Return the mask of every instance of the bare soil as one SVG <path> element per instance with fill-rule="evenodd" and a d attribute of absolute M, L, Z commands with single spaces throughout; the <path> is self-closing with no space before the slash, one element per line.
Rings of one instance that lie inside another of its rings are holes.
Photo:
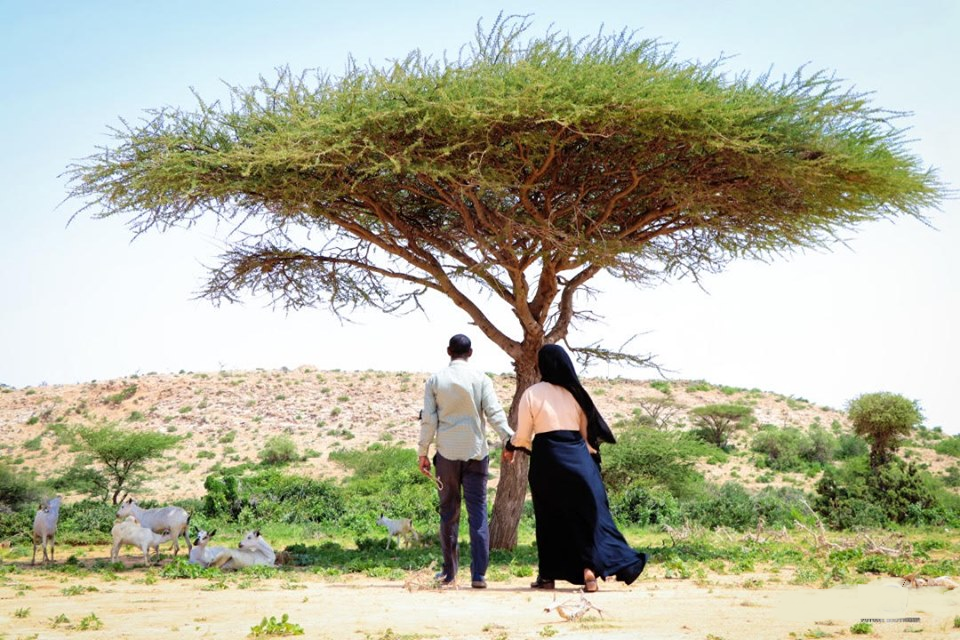
<path fill-rule="evenodd" d="M 553 637 L 582 640 L 598 637 L 606 639 L 779 639 L 849 635 L 851 624 L 873 618 L 873 638 L 960 638 L 953 619 L 960 611 L 960 590 L 906 588 L 895 578 L 878 579 L 868 584 L 824 590 L 769 582 L 771 575 L 720 576 L 726 580 L 698 584 L 689 580 L 668 580 L 654 569 L 631 587 L 614 582 L 602 583 L 598 593 L 585 595 L 592 607 L 580 620 L 565 620 L 554 605 L 568 603 L 563 612 L 576 615 L 581 596 L 572 585 L 559 584 L 555 593 L 532 591 L 524 578 L 490 583 L 486 591 L 464 587 L 442 590 L 402 581 L 388 581 L 355 575 L 333 578 L 306 571 L 285 571 L 277 578 L 246 580 L 233 578 L 222 586 L 205 579 L 185 580 L 153 579 L 154 570 L 136 569 L 108 581 L 102 573 L 76 577 L 28 566 L 10 575 L 0 589 L 0 636 L 7 638 L 167 638 L 245 638 L 263 618 L 289 616 L 289 621 L 303 627 L 305 638 L 382 640 L 417 639 L 533 639 Z M 93 614 L 102 625 L 100 629 L 80 631 L 81 621 Z"/>

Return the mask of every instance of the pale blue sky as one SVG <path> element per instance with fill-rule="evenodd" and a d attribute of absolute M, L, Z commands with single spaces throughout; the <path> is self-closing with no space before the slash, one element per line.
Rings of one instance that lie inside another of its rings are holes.
<path fill-rule="evenodd" d="M 136 120 L 145 109 L 167 105 L 193 107 L 190 86 L 209 99 L 222 96 L 222 81 L 245 86 L 282 65 L 341 73 L 348 55 L 378 64 L 416 48 L 432 54 L 455 53 L 472 37 L 478 17 L 490 23 L 498 12 L 532 14 L 537 34 L 552 25 L 577 37 L 626 27 L 675 45 L 678 58 L 706 60 L 729 54 L 725 70 L 791 74 L 798 66 L 832 70 L 887 109 L 910 111 L 910 148 L 955 188 L 960 184 L 956 64 L 960 59 L 960 4 L 951 0 L 759 2 L 690 1 L 574 2 L 222 2 L 172 1 L 157 3 L 0 0 L 0 177 L 0 301 L 0 383 L 16 386 L 81 382 L 149 372 L 295 367 L 429 371 L 444 364 L 445 337 L 463 331 L 475 338 L 477 365 L 489 371 L 508 371 L 511 363 L 444 300 L 432 299 L 428 314 L 394 318 L 371 312 L 357 314 L 353 325 L 341 326 L 323 310 L 284 314 L 258 302 L 219 308 L 191 299 L 220 246 L 213 228 L 148 235 L 132 241 L 122 219 L 96 221 L 84 216 L 65 226 L 78 204 L 66 201 L 65 167 L 109 141 L 105 133 L 121 117 Z M 581 345 L 603 337 L 614 347 L 636 333 L 635 349 L 653 354 L 678 377 L 773 391 L 840 408 L 859 393 L 886 390 L 919 400 L 930 425 L 960 433 L 960 405 L 955 401 L 960 345 L 957 334 L 960 227 L 958 200 L 929 215 L 936 230 L 910 220 L 865 225 L 831 253 L 800 255 L 771 264 L 741 263 L 705 281 L 706 292 L 685 281 L 642 292 L 602 279 L 595 309 L 606 320 L 571 337 Z M 600 366 L 589 374 L 653 377 L 652 371 L 624 372 Z"/>

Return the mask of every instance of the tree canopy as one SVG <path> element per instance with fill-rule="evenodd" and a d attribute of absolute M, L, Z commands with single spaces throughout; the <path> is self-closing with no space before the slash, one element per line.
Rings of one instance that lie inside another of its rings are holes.
<path fill-rule="evenodd" d="M 889 462 L 891 456 L 913 429 L 922 423 L 923 419 L 918 402 L 897 394 L 886 392 L 861 394 L 848 404 L 848 414 L 856 434 L 865 438 L 870 445 L 870 463 L 872 468 L 876 469 Z"/>
<path fill-rule="evenodd" d="M 103 468 L 109 484 L 108 491 L 111 495 L 113 504 L 117 504 L 126 498 L 127 492 L 139 485 L 147 461 L 159 457 L 163 452 L 176 444 L 181 439 L 174 435 L 148 432 L 123 431 L 111 425 L 103 425 L 98 427 L 82 428 L 78 432 L 88 452 Z"/>
<path fill-rule="evenodd" d="M 204 294 L 214 301 L 236 301 L 245 291 L 266 292 L 287 307 L 327 305 L 338 315 L 365 304 L 390 312 L 418 307 L 423 292 L 445 295 L 514 360 L 518 394 L 536 380 L 536 351 L 544 344 L 565 341 L 574 320 L 591 318 L 579 295 L 601 270 L 638 285 L 721 270 L 731 259 L 770 257 L 801 248 L 826 246 L 860 222 L 901 215 L 920 218 L 945 195 L 937 176 L 907 150 L 894 113 L 880 109 L 827 73 L 799 71 L 781 78 L 724 73 L 722 59 L 703 63 L 676 60 L 671 49 L 624 31 L 577 40 L 551 31 L 533 38 L 526 17 L 500 17 L 455 59 L 434 59 L 417 50 L 381 67 L 350 62 L 342 77 L 283 69 L 253 87 L 232 87 L 229 102 L 199 101 L 193 110 L 165 106 L 113 130 L 113 143 L 68 169 L 73 191 L 97 217 L 128 216 L 134 234 L 213 218 L 236 225 L 226 252 L 212 270 Z M 518 463 L 503 475 L 494 511 L 493 544 L 504 545 L 498 519 L 501 493 L 511 494 L 508 530 L 520 519 L 526 466 Z M 498 327 L 490 311 L 498 305 L 509 310 L 516 324 Z M 611 357 L 612 352 L 595 346 L 588 354 Z"/>

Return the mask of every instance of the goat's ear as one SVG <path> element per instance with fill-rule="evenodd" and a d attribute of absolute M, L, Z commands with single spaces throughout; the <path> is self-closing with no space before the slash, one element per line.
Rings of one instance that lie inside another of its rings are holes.
<path fill-rule="evenodd" d="M 216 533 L 216 530 L 212 530 L 209 534 L 208 532 L 208 538 L 212 538 Z"/>

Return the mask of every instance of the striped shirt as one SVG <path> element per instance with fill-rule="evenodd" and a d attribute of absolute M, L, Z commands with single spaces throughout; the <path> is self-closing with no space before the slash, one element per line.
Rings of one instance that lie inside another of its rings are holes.
<path fill-rule="evenodd" d="M 471 368 L 464 359 L 455 359 L 444 369 L 431 376 L 425 386 L 423 410 L 421 414 L 421 429 L 418 447 L 418 455 L 427 457 L 431 443 L 435 443 L 437 453 L 449 460 L 481 460 L 489 454 L 489 448 L 486 440 L 485 419 L 505 440 L 514 434 L 507 424 L 506 415 L 495 393 L 492 381 L 488 376 Z"/>

